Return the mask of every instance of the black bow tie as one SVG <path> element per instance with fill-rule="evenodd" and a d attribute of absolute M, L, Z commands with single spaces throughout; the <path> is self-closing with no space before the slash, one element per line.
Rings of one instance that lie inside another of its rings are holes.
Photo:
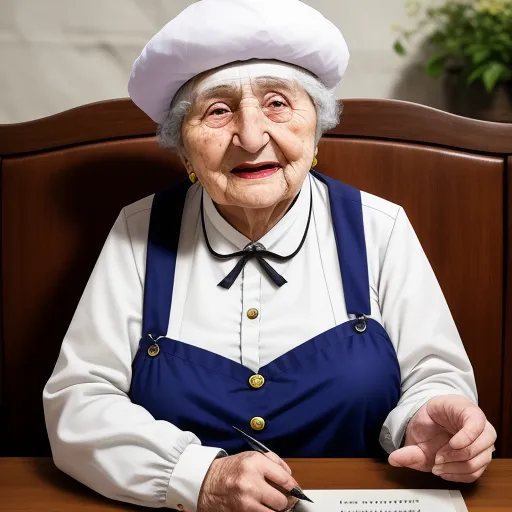
<path fill-rule="evenodd" d="M 267 251 L 265 247 L 259 242 L 251 242 L 242 250 L 229 254 L 223 255 L 214 251 L 209 242 L 206 231 L 204 217 L 203 198 L 201 198 L 201 219 L 204 238 L 209 252 L 216 258 L 222 260 L 228 260 L 233 258 L 240 257 L 240 259 L 232 270 L 218 285 L 219 286 L 228 289 L 232 286 L 248 261 L 253 258 L 257 260 L 261 267 L 275 284 L 280 287 L 287 283 L 286 279 L 277 272 L 264 258 L 273 259 L 279 261 L 287 261 L 294 257 L 301 249 L 305 241 L 309 228 L 312 212 L 312 190 L 310 196 L 310 202 L 308 219 L 302 239 L 296 250 L 288 256 L 284 256 Z"/>

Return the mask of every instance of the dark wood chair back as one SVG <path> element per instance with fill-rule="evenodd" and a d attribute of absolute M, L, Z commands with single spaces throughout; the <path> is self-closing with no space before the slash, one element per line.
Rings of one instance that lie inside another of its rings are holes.
<path fill-rule="evenodd" d="M 128 100 L 115 100 L 87 106 L 34 122 L 0 127 L 2 303 L 1 377 L 0 406 L 2 413 L 1 454 L 24 456 L 49 454 L 49 450 L 42 412 L 41 393 L 57 359 L 59 348 L 87 280 L 113 222 L 123 206 L 167 186 L 185 175 L 177 155 L 159 148 L 154 137 L 155 125 Z M 512 125 L 495 124 L 465 119 L 417 105 L 389 100 L 348 100 L 340 126 L 322 138 L 319 149 L 319 171 L 402 205 L 412 222 L 440 282 L 475 369 L 481 406 L 500 433 L 500 455 L 512 456 L 512 276 L 506 272 L 506 243 L 512 239 L 512 225 L 506 205 L 511 192 L 512 146 Z"/>

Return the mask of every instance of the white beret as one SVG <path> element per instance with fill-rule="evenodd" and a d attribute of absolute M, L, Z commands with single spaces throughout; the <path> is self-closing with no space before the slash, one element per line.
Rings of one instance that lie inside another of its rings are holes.
<path fill-rule="evenodd" d="M 349 52 L 345 41 L 339 29 L 316 10 L 298 0 L 201 0 L 191 5 L 172 20 L 149 41 L 134 64 L 128 86 L 130 96 L 136 105 L 158 124 L 165 120 L 172 100 L 180 88 L 193 77 L 201 73 L 233 62 L 253 59 L 276 60 L 302 67 L 315 75 L 330 89 L 337 85 L 345 73 L 349 59 Z"/>

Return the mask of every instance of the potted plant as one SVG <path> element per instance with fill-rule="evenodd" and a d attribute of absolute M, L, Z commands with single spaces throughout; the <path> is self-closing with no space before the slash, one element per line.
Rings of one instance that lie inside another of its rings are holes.
<path fill-rule="evenodd" d="M 419 0 L 406 0 L 408 15 L 416 19 L 416 26 L 411 31 L 396 26 L 399 36 L 394 45 L 395 52 L 400 55 L 405 55 L 407 46 L 414 37 L 423 36 L 427 47 L 428 59 L 426 63 L 426 72 L 430 77 L 445 77 L 448 104 L 451 111 L 458 114 L 494 121 L 512 122 L 512 0 L 445 0 L 441 3 L 427 5 Z"/>

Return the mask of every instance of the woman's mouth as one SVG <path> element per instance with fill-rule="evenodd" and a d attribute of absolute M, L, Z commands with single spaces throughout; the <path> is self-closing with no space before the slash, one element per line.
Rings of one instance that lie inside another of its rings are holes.
<path fill-rule="evenodd" d="M 251 165 L 253 164 L 244 164 L 234 168 L 231 172 L 238 177 L 244 179 L 261 179 L 269 177 L 278 172 L 281 168 L 278 163 L 274 162 L 271 163 Z"/>

